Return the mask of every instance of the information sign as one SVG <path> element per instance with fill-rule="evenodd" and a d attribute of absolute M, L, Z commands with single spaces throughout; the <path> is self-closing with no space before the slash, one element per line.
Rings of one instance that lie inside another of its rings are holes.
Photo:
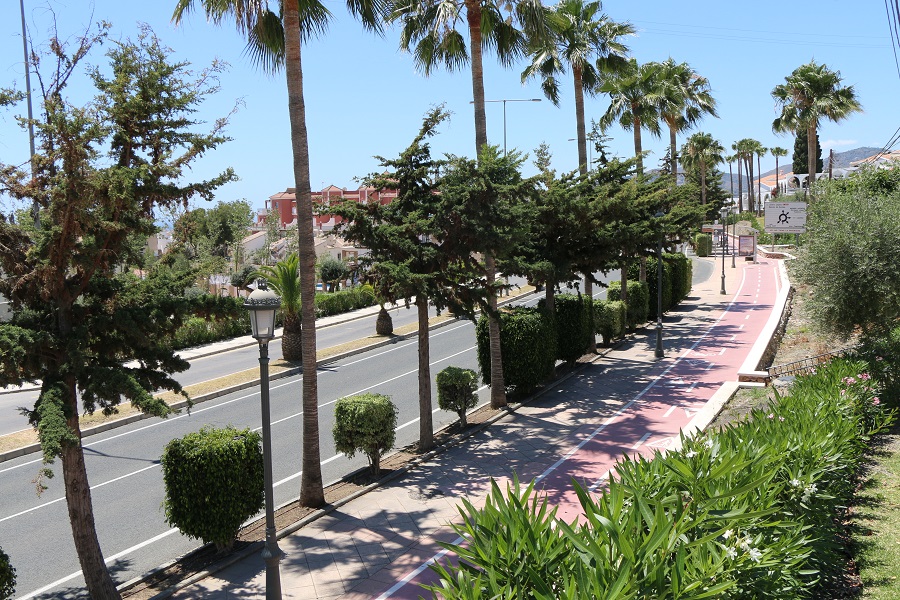
<path fill-rule="evenodd" d="M 766 232 L 771 233 L 806 233 L 806 214 L 807 204 L 804 202 L 767 202 L 765 206 L 765 218 L 764 227 Z"/>

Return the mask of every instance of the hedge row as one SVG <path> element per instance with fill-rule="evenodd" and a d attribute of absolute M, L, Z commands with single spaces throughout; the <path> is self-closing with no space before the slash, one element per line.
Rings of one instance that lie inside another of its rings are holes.
<path fill-rule="evenodd" d="M 636 278 L 627 280 L 628 290 L 626 305 L 627 311 L 627 321 L 628 329 L 634 329 L 646 323 L 649 318 L 649 309 L 650 297 L 647 283 L 637 281 Z M 611 281 L 607 291 L 607 299 L 611 300 L 622 301 L 621 286 L 621 281 Z"/>
<path fill-rule="evenodd" d="M 243 336 L 250 333 L 249 315 L 243 307 L 244 298 L 216 298 L 217 303 L 233 303 L 232 311 L 240 316 L 234 318 L 219 320 L 209 320 L 202 318 L 191 318 L 177 331 L 172 340 L 172 345 L 175 350 Z M 348 290 L 331 293 L 317 293 L 315 298 L 316 306 L 316 316 L 321 317 L 344 313 L 374 305 L 376 303 L 374 289 L 368 285 L 362 285 Z M 281 323 L 280 313 L 277 321 Z"/>
<path fill-rule="evenodd" d="M 554 297 L 555 309 L 556 353 L 555 358 L 571 365 L 587 352 L 592 337 L 590 312 L 591 306 L 590 301 L 580 294 L 559 294 Z M 546 310 L 545 299 L 541 299 L 538 304 L 539 310 Z"/>
<path fill-rule="evenodd" d="M 595 326 L 595 333 L 601 336 L 604 345 L 610 345 L 612 341 L 621 337 L 626 333 L 628 324 L 627 321 L 627 311 L 625 303 L 619 300 L 594 300 Z"/>
<path fill-rule="evenodd" d="M 595 496 L 574 484 L 585 516 L 577 525 L 558 520 L 546 496 L 514 480 L 504 493 L 495 482 L 483 509 L 464 501 L 462 524 L 453 526 L 467 542 L 447 547 L 460 558 L 458 564 L 436 565 L 439 581 L 426 589 L 450 600 L 475 597 L 522 598 L 819 598 L 843 577 L 846 561 L 837 542 L 842 510 L 850 504 L 869 437 L 889 425 L 895 415 L 880 402 L 876 371 L 860 360 L 836 360 L 810 376 L 798 378 L 788 396 L 777 399 L 772 408 L 752 412 L 749 418 L 691 439 L 682 438 L 681 450 L 621 460 L 602 494 Z"/>
<path fill-rule="evenodd" d="M 556 356 L 556 335 L 553 320 L 545 310 L 536 308 L 522 307 L 515 307 L 500 312 L 500 341 L 503 360 L 504 382 L 507 387 L 527 393 L 551 376 L 554 372 Z M 490 350 L 488 320 L 485 315 L 478 320 L 476 327 L 477 355 L 480 370 L 485 384 L 490 384 Z"/>

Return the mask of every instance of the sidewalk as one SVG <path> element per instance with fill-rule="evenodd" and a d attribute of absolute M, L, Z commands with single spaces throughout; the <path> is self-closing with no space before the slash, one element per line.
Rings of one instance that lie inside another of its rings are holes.
<path fill-rule="evenodd" d="M 502 483 L 516 473 L 523 482 L 533 479 L 559 509 L 559 517 L 571 521 L 580 510 L 570 482 L 574 478 L 593 490 L 602 484 L 622 453 L 645 454 L 679 445 L 679 432 L 703 429 L 737 388 L 738 374 L 744 364 L 754 364 L 751 353 L 761 353 L 766 344 L 755 343 L 770 321 L 779 319 L 787 285 L 779 260 L 760 258 L 759 265 L 739 261 L 736 268 L 725 267 L 727 295 L 720 295 L 720 272 L 693 289 L 691 297 L 664 318 L 664 360 L 654 358 L 655 331 L 648 328 L 544 391 L 528 403 L 515 407 L 462 443 L 428 459 L 404 475 L 341 505 L 296 531 L 280 532 L 282 590 L 285 598 L 307 599 L 416 598 L 427 595 L 417 584 L 434 580 L 428 564 L 445 556 L 438 542 L 458 540 L 448 523 L 459 519 L 457 507 L 463 496 L 480 506 L 492 477 Z M 257 551 L 231 566 L 172 595 L 184 599 L 265 598 L 265 566 Z"/>

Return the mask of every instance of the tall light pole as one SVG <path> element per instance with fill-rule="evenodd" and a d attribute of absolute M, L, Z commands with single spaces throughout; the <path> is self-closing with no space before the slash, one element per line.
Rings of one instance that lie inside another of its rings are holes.
<path fill-rule="evenodd" d="M 541 102 L 542 100 L 538 98 L 534 99 L 507 99 L 489 100 L 485 100 L 485 103 L 492 103 L 503 102 L 503 140 L 504 154 L 507 154 L 507 150 L 506 105 L 507 102 Z M 470 101 L 470 104 L 474 104 L 474 101 Z"/>
<path fill-rule="evenodd" d="M 35 175 L 35 166 L 34 157 L 36 152 L 35 147 L 33 118 L 32 97 L 30 79 L 30 67 L 28 53 L 28 42 L 26 25 L 24 11 L 24 0 L 20 0 L 20 9 L 22 33 L 26 88 L 26 93 L 30 150 L 30 163 L 32 179 Z M 36 199 L 32 205 L 32 215 L 35 229 L 40 229 L 40 224 L 39 207 Z"/>
<path fill-rule="evenodd" d="M 663 326 L 662 321 L 662 275 L 663 271 L 662 262 L 662 245 L 664 232 L 661 229 L 658 240 L 657 255 L 657 314 L 656 337 L 656 343 L 655 354 L 656 358 L 664 358 L 664 353 L 662 339 Z M 658 220 L 665 216 L 665 211 L 659 211 L 654 215 Z"/>
<path fill-rule="evenodd" d="M 592 162 L 592 155 L 591 144 L 587 144 L 588 156 L 588 161 L 587 170 L 590 171 L 592 167 L 591 168 Z M 592 141 L 596 138 L 592 134 L 588 134 L 586 137 L 587 141 Z M 569 138 L 568 141 L 577 141 L 577 138 Z"/>
<path fill-rule="evenodd" d="M 262 557 L 266 565 L 266 600 L 282 600 L 279 564 L 283 552 L 278 548 L 274 516 L 271 429 L 269 388 L 268 353 L 268 342 L 274 338 L 275 314 L 281 303 L 280 298 L 272 292 L 261 287 L 249 295 L 243 307 L 248 309 L 251 323 L 252 335 L 259 343 L 260 355 L 259 361 L 260 365 L 261 404 L 264 464 L 265 508 L 266 527 L 265 532 L 265 542 Z"/>
<path fill-rule="evenodd" d="M 727 229 L 726 220 L 728 212 L 727 207 L 722 207 L 720 214 L 722 219 L 722 263 L 721 286 L 720 294 L 724 295 L 726 294 L 725 281 L 725 251 L 727 243 L 726 237 L 727 233 Z"/>

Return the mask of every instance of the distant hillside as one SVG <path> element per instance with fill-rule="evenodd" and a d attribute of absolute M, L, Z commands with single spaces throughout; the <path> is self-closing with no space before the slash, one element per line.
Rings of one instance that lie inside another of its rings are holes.
<path fill-rule="evenodd" d="M 834 154 L 835 164 L 835 168 L 841 168 L 849 166 L 851 162 L 861 160 L 878 153 L 882 149 L 871 147 L 862 147 L 842 152 L 837 152 Z M 792 171 L 792 155 L 779 158 L 779 174 L 783 175 Z M 722 187 L 728 191 L 730 188 L 729 175 L 727 171 L 728 164 L 719 167 L 720 169 L 724 166 L 726 172 L 722 175 Z M 824 170 L 827 171 L 829 167 L 829 158 L 827 153 L 823 153 Z M 734 189 L 736 195 L 738 187 L 738 181 L 737 172 L 734 175 Z M 762 174 L 762 177 L 770 176 L 775 174 L 775 169 L 772 169 Z M 746 189 L 746 180 L 743 187 Z M 773 157 L 767 157 L 768 161 Z M 757 177 L 756 172 L 753 177 Z"/>

